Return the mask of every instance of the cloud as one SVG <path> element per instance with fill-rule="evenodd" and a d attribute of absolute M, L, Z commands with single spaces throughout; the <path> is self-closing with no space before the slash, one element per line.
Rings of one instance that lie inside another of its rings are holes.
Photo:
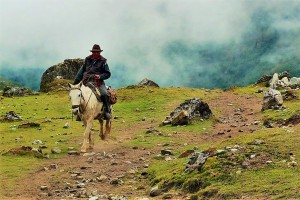
<path fill-rule="evenodd" d="M 260 7 L 277 13 L 277 26 L 287 29 L 294 29 L 299 26 L 296 19 L 284 20 L 285 11 L 290 10 L 291 5 L 299 9 L 299 1 L 253 0 L 153 0 L 91 0 L 87 1 L 81 0 L 0 0 L 0 53 L 0 67 L 10 66 L 17 67 L 32 67 L 47 68 L 62 61 L 67 58 L 85 58 L 94 43 L 99 43 L 104 50 L 103 55 L 107 58 L 112 71 L 117 71 L 120 65 L 125 66 L 124 75 L 133 82 L 145 77 L 154 78 L 163 85 L 167 85 L 171 78 L 176 72 L 176 67 L 167 60 L 163 52 L 168 45 L 175 41 L 181 41 L 189 45 L 214 43 L 219 44 L 239 41 L 251 22 L 251 16 L 256 9 Z"/>

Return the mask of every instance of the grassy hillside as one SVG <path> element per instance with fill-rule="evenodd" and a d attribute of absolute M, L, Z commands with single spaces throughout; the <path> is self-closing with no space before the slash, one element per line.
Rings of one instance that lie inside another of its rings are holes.
<path fill-rule="evenodd" d="M 159 126 L 160 122 L 184 100 L 197 97 L 208 103 L 219 100 L 224 93 L 219 90 L 211 90 L 187 88 L 139 88 L 133 89 L 123 88 L 118 90 L 118 102 L 114 107 L 114 116 L 118 117 L 113 122 L 113 129 L 110 138 L 118 141 L 128 129 L 132 130 L 126 140 L 118 145 L 125 147 L 154 150 L 163 147 L 172 149 L 174 154 L 171 160 L 165 162 L 165 157 L 153 155 L 147 170 L 148 178 L 141 181 L 150 188 L 156 185 L 165 193 L 175 192 L 192 199 L 203 199 L 207 198 L 222 199 L 244 198 L 249 199 L 263 198 L 276 199 L 300 198 L 300 179 L 299 174 L 300 168 L 297 164 L 300 153 L 298 146 L 300 139 L 299 125 L 285 127 L 265 128 L 262 124 L 258 130 L 251 133 L 244 132 L 231 137 L 213 138 L 215 124 L 219 121 L 223 108 L 222 106 L 211 108 L 214 115 L 209 121 L 193 121 L 192 125 L 176 127 L 170 126 Z M 11 110 L 22 117 L 23 121 L 11 122 L 0 121 L 1 152 L 0 163 L 1 197 L 15 197 L 14 190 L 20 181 L 30 173 L 34 173 L 47 163 L 56 161 L 67 156 L 68 148 L 73 146 L 76 151 L 80 149 L 83 129 L 81 123 L 73 121 L 70 112 L 70 104 L 67 90 L 48 94 L 42 93 L 38 96 L 32 96 L 5 98 L 1 99 L 1 117 Z M 190 173 L 184 171 L 188 157 L 179 158 L 180 154 L 190 149 L 208 150 L 206 149 L 213 148 L 222 152 L 208 158 L 200 172 L 196 170 Z M 285 102 L 286 109 L 274 111 L 270 110 L 260 113 L 263 119 L 271 119 L 276 122 L 285 119 L 300 111 L 298 107 L 299 99 Z M 6 153 L 11 149 L 22 146 L 37 147 L 41 144 L 32 144 L 34 140 L 41 140 L 47 148 L 42 149 L 42 155 L 20 153 L 16 155 Z M 230 92 L 243 96 L 261 98 L 261 94 L 256 93 L 257 87 L 252 85 L 244 88 L 233 88 Z M 161 135 L 153 134 L 144 135 L 149 124 L 160 131 Z M 22 128 L 17 126 L 30 122 L 39 123 L 40 127 Z M 51 154 L 52 147 L 58 147 L 62 150 L 62 154 Z M 228 146 L 237 148 L 237 153 L 228 150 Z M 201 143 L 194 142 L 198 138 L 204 138 Z M 69 128 L 63 128 L 66 123 L 69 123 Z M 162 199 L 161 195 L 156 199 Z M 300 95 L 299 91 L 295 92 Z"/>

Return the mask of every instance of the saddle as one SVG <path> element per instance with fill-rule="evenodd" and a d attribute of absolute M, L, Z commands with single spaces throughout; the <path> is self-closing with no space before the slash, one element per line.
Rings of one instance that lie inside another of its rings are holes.
<path fill-rule="evenodd" d="M 101 102 L 102 102 L 101 98 L 101 94 L 98 88 L 95 83 L 91 82 L 87 82 L 86 85 L 86 86 L 90 88 L 95 95 L 98 101 Z M 106 86 L 107 88 L 107 90 L 109 94 L 109 103 L 111 104 L 115 104 L 117 101 L 117 95 L 115 91 L 115 90 L 112 89 L 111 86 Z"/>

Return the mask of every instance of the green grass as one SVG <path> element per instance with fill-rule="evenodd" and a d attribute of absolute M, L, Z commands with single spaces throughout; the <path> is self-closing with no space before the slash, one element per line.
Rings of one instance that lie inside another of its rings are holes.
<path fill-rule="evenodd" d="M 283 128 L 264 128 L 250 134 L 241 134 L 236 137 L 213 142 L 206 141 L 200 144 L 189 144 L 185 145 L 182 136 L 189 134 L 196 137 L 211 132 L 213 123 L 218 114 L 219 110 L 213 110 L 214 117 L 204 121 L 194 121 L 188 126 L 159 126 L 162 120 L 181 103 L 185 100 L 196 97 L 207 103 L 217 98 L 221 93 L 217 90 L 208 90 L 188 88 L 150 88 L 123 89 L 117 90 L 118 98 L 118 103 L 114 105 L 114 111 L 113 116 L 118 116 L 118 119 L 113 120 L 113 129 L 112 136 L 117 138 L 118 134 L 122 134 L 123 130 L 134 126 L 136 131 L 132 131 L 132 139 L 121 144 L 127 146 L 136 146 L 150 149 L 158 147 L 173 148 L 174 156 L 172 161 L 165 161 L 163 156 L 153 156 L 149 170 L 149 185 L 158 185 L 165 191 L 172 191 L 186 193 L 193 198 L 231 199 L 243 197 L 277 199 L 299 198 L 300 189 L 299 166 L 289 167 L 288 164 L 291 160 L 290 156 L 293 155 L 298 163 L 300 151 L 297 145 L 300 141 L 300 125 Z M 9 98 L 5 98 L 0 102 L 1 116 L 12 110 L 23 117 L 23 121 L 17 122 L 0 122 L 0 150 L 2 154 L 15 147 L 26 146 L 39 147 L 31 143 L 37 139 L 42 140 L 47 147 L 42 153 L 50 155 L 50 160 L 66 156 L 68 146 L 79 150 L 82 139 L 83 128 L 79 122 L 72 121 L 70 111 L 70 103 L 68 99 L 68 93 L 63 91 L 48 94 L 42 93 L 38 96 L 32 96 Z M 12 194 L 17 180 L 34 171 L 44 163 L 45 159 L 38 158 L 28 155 L 1 155 L 0 177 L 3 187 L 1 193 Z M 200 150 L 205 150 L 211 147 L 221 150 L 238 144 L 242 149 L 238 154 L 225 153 L 221 155 L 210 157 L 205 164 L 200 172 L 195 171 L 191 173 L 184 172 L 188 158 L 177 158 L 180 154 L 187 150 L 196 148 Z M 295 114 L 299 113 L 298 100 L 283 102 L 287 109 L 278 111 L 268 110 L 261 112 L 264 118 L 270 118 L 276 120 L 284 120 Z M 258 86 L 252 85 L 244 88 L 232 88 L 233 92 L 239 95 L 251 95 L 262 98 L 262 94 L 256 93 Z M 40 128 L 18 128 L 18 125 L 28 122 L 40 123 Z M 147 128 L 153 125 L 160 133 L 146 134 Z M 52 147 L 58 147 L 62 149 L 62 154 L 57 155 L 50 152 Z M 250 165 L 245 167 L 241 164 L 255 154 L 255 158 L 250 159 Z M 258 139 L 264 142 L 260 145 L 253 145 L 253 141 Z M 67 121 L 71 126 L 67 129 L 62 128 Z M 267 165 L 266 161 L 273 161 Z M 57 142 L 62 139 L 66 142 Z M 163 147 L 164 143 L 170 146 Z M 94 127 L 98 129 L 95 122 Z M 145 116 L 146 120 L 142 121 Z"/>
<path fill-rule="evenodd" d="M 70 104 L 67 91 L 57 91 L 59 92 L 42 93 L 36 96 L 29 96 L 9 98 L 4 97 L 1 101 L 0 110 L 2 117 L 9 111 L 14 111 L 17 115 L 22 116 L 23 121 L 7 122 L 4 121 L 0 122 L 0 153 L 1 164 L 0 173 L 0 178 L 6 187 L 1 193 L 0 196 L 7 195 L 12 192 L 15 184 L 18 179 L 35 170 L 44 163 L 44 159 L 34 157 L 32 154 L 28 155 L 3 155 L 11 149 L 23 146 L 39 147 L 41 145 L 32 145 L 33 140 L 39 140 L 43 141 L 47 148 L 42 150 L 44 155 L 49 155 L 50 159 L 55 159 L 66 155 L 69 147 L 74 147 L 79 150 L 82 139 L 82 133 L 84 129 L 79 122 L 72 121 L 70 110 Z M 180 88 L 151 88 L 123 89 L 116 90 L 119 98 L 118 103 L 114 105 L 114 116 L 120 116 L 120 118 L 113 121 L 113 129 L 112 138 L 116 137 L 116 134 L 122 134 L 122 129 L 134 125 L 138 126 L 143 125 L 142 118 L 146 117 L 148 121 L 154 120 L 156 123 L 162 121 L 172 110 L 186 99 L 195 97 L 203 98 L 205 102 L 217 95 L 213 93 L 207 96 L 206 91 L 198 89 Z M 168 136 L 154 137 L 145 137 L 146 140 L 140 141 L 138 135 L 143 135 L 143 129 L 134 133 L 137 139 L 126 145 L 143 146 L 152 146 L 159 142 L 168 142 L 172 139 Z M 23 128 L 18 128 L 19 125 L 30 122 L 39 123 L 41 127 Z M 62 154 L 52 154 L 50 150 L 54 147 L 58 147 L 62 150 Z M 164 132 L 172 131 L 172 129 L 183 129 L 185 128 L 167 127 L 162 127 Z M 70 127 L 67 129 L 63 129 L 64 123 L 69 123 Z M 93 127 L 98 130 L 98 126 L 96 122 Z M 57 142 L 62 139 L 66 142 Z"/>

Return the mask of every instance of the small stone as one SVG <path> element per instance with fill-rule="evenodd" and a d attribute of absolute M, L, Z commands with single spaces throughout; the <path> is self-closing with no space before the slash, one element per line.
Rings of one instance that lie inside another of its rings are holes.
<path fill-rule="evenodd" d="M 115 185 L 117 185 L 121 183 L 121 180 L 117 178 L 115 178 L 111 180 L 110 183 L 110 184 Z"/>
<path fill-rule="evenodd" d="M 83 183 L 79 183 L 78 185 L 77 183 L 77 188 L 84 188 L 85 186 L 85 184 Z"/>
<path fill-rule="evenodd" d="M 34 140 L 32 143 L 33 145 L 42 144 L 40 145 L 44 144 L 41 140 Z"/>
<path fill-rule="evenodd" d="M 49 168 L 52 169 L 57 169 L 58 168 L 57 164 L 51 164 Z"/>
<path fill-rule="evenodd" d="M 169 161 L 173 160 L 172 157 L 169 156 L 165 158 L 165 161 Z"/>
<path fill-rule="evenodd" d="M 130 174 L 135 174 L 137 172 L 133 169 L 132 169 L 127 172 Z"/>
<path fill-rule="evenodd" d="M 69 128 L 69 123 L 67 122 L 68 123 L 64 123 L 66 124 L 62 127 L 66 129 Z"/>
<path fill-rule="evenodd" d="M 95 152 L 90 152 L 92 153 L 84 153 L 83 155 L 84 157 L 88 156 L 92 156 L 96 154 Z"/>
<path fill-rule="evenodd" d="M 51 149 L 51 153 L 56 154 L 60 154 L 61 153 L 61 149 L 57 147 L 55 147 Z"/>
<path fill-rule="evenodd" d="M 170 150 L 161 150 L 161 154 L 164 155 L 173 155 L 172 151 Z"/>
<path fill-rule="evenodd" d="M 157 187 L 159 186 L 154 186 L 156 187 L 151 188 L 150 193 L 150 197 L 154 197 L 160 195 L 161 192 L 159 188 Z"/>
<path fill-rule="evenodd" d="M 291 161 L 293 162 L 289 162 L 288 165 L 289 167 L 293 167 L 297 166 L 297 162 L 295 161 Z"/>
<path fill-rule="evenodd" d="M 102 181 L 107 180 L 107 176 L 103 175 L 100 175 L 102 176 L 95 178 L 99 181 Z"/>
<path fill-rule="evenodd" d="M 229 150 L 231 151 L 229 152 L 235 153 L 239 150 L 235 148 L 233 148 Z"/>
<path fill-rule="evenodd" d="M 73 151 L 68 151 L 68 154 L 71 155 L 79 155 L 81 154 L 77 151 L 71 150 Z"/>
<path fill-rule="evenodd" d="M 257 155 L 253 154 L 249 157 L 252 159 L 256 157 L 256 156 Z"/>
<path fill-rule="evenodd" d="M 253 142 L 254 145 L 259 145 L 264 144 L 264 142 L 258 139 L 255 139 Z"/>
<path fill-rule="evenodd" d="M 41 188 L 40 189 L 43 191 L 48 190 L 48 186 L 44 185 L 43 185 L 39 187 Z"/>

